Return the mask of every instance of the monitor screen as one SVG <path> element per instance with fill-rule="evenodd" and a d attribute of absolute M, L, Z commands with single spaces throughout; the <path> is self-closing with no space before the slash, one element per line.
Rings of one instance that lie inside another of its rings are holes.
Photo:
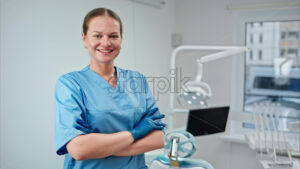
<path fill-rule="evenodd" d="M 190 110 L 188 118 L 187 129 L 187 131 L 196 136 L 211 134 L 223 132 L 225 131 L 228 116 L 229 110 L 229 106 L 224 106 L 226 107 L 218 107 L 203 109 Z"/>

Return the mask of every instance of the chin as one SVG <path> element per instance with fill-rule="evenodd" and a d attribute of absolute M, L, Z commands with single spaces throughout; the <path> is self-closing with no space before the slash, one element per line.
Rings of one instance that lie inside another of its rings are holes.
<path fill-rule="evenodd" d="M 94 62 L 104 64 L 109 64 L 113 62 L 114 62 L 114 61 L 117 56 L 112 55 L 108 56 L 110 55 L 91 55 L 91 60 Z"/>
<path fill-rule="evenodd" d="M 96 62 L 100 63 L 105 64 L 113 63 L 114 59 L 115 58 L 111 59 L 112 58 L 109 59 L 105 58 L 107 59 L 100 58 L 102 59 L 96 59 Z"/>

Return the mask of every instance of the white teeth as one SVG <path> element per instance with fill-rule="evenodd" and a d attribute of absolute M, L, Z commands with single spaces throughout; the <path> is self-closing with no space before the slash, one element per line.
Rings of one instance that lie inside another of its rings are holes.
<path fill-rule="evenodd" d="M 97 49 L 98 51 L 106 53 L 112 52 L 112 50 L 105 50 Z"/>

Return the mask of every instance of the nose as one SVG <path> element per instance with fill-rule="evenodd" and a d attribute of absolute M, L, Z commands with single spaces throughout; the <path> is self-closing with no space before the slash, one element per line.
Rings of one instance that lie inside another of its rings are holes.
<path fill-rule="evenodd" d="M 110 46 L 111 44 L 110 39 L 106 36 L 104 36 L 101 40 L 101 45 L 104 46 Z"/>

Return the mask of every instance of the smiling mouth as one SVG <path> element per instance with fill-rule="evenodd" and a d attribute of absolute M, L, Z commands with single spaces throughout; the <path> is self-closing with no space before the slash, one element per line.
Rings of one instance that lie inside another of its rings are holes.
<path fill-rule="evenodd" d="M 113 50 L 103 49 L 96 49 L 97 51 L 104 54 L 108 54 L 112 52 L 113 52 Z"/>

